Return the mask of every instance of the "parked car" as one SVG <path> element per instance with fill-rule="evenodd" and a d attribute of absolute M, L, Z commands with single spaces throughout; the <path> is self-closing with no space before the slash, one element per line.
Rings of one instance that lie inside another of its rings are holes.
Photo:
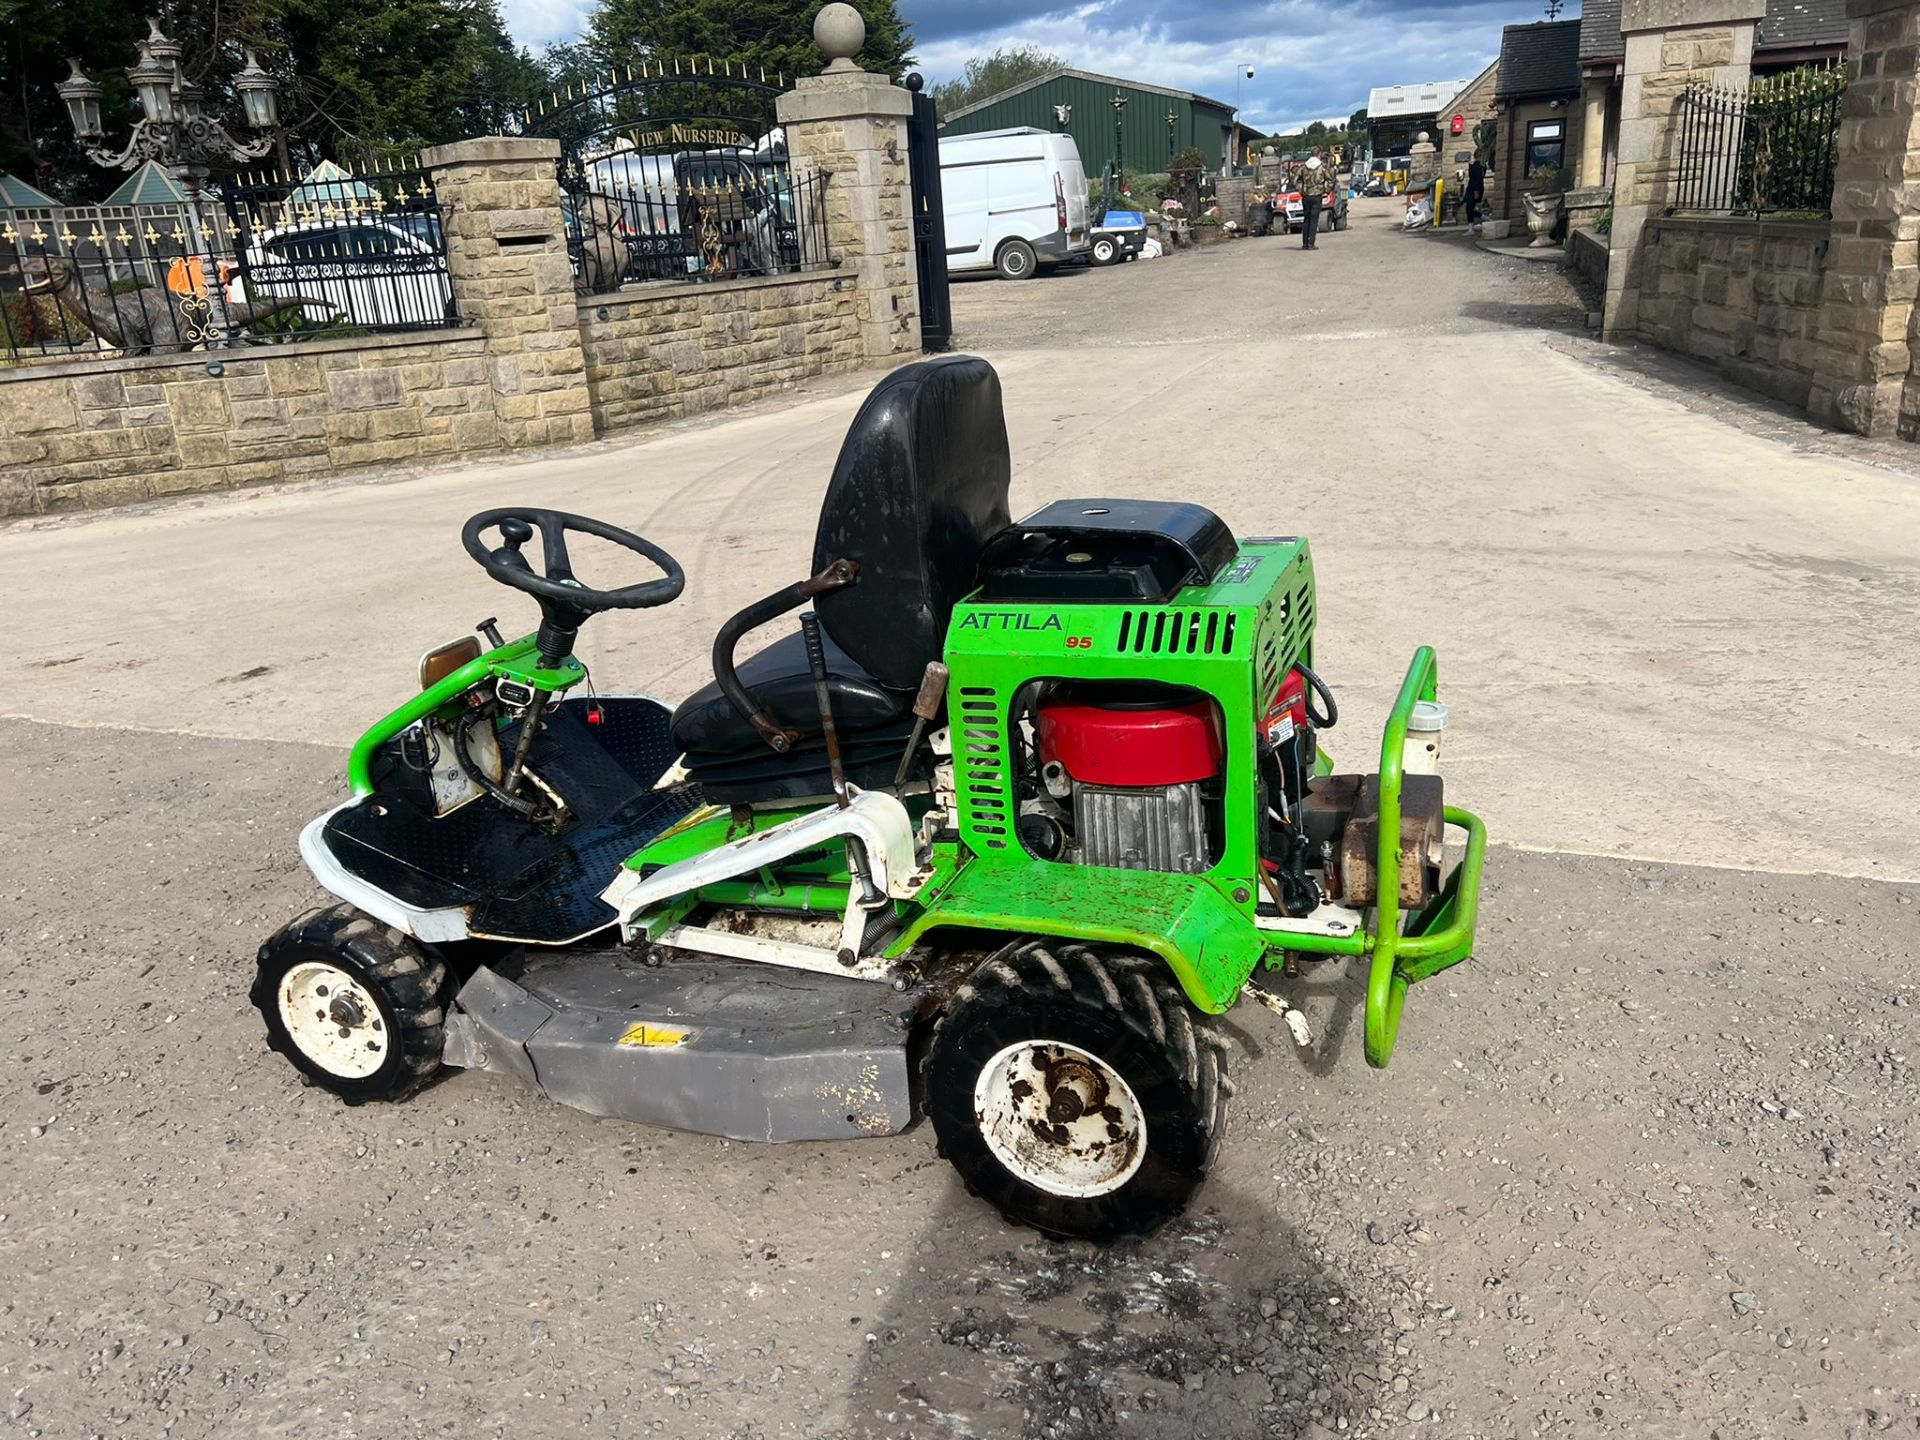
<path fill-rule="evenodd" d="M 1006 279 L 1030 278 L 1040 266 L 1067 262 L 1092 251 L 1087 178 L 1073 138 L 1029 126 L 940 138 L 939 145 L 948 265 L 952 274 L 993 270 Z"/>
<path fill-rule="evenodd" d="M 452 294 L 436 218 L 422 214 L 310 221 L 262 233 L 253 238 L 228 282 L 228 298 L 236 303 L 259 296 L 300 295 L 313 301 L 301 308 L 305 319 L 322 324 L 342 314 L 359 327 L 385 329 L 439 326 L 451 314 Z"/>

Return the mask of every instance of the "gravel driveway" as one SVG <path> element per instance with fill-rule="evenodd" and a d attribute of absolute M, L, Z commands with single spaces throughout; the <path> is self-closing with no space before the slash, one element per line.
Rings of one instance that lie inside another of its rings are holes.
<path fill-rule="evenodd" d="M 293 848 L 299 825 L 339 796 L 343 740 L 400 692 L 413 654 L 504 600 L 451 552 L 466 512 L 523 493 L 649 521 L 694 575 L 684 606 L 595 642 L 602 669 L 675 695 L 696 685 L 712 622 L 796 562 L 850 394 L 596 448 L 583 457 L 377 485 L 296 490 L 0 531 L 0 600 L 21 616 L 0 825 L 0 1437 L 938 1437 L 1801 1436 L 1920 1435 L 1919 871 L 1903 809 L 1917 765 L 1910 655 L 1920 604 L 1908 455 L 1830 438 L 1660 360 L 1596 346 L 1559 273 L 1391 232 L 1389 209 L 1356 205 L 1354 227 L 1307 256 L 1281 238 L 1073 276 L 956 286 L 958 335 L 1006 375 L 1024 498 L 1074 492 L 1106 475 L 1310 532 L 1321 560 L 1322 635 L 1355 700 L 1335 749 L 1365 750 L 1411 634 L 1436 633 L 1461 715 L 1456 792 L 1496 817 L 1478 958 L 1415 992 L 1393 1069 L 1370 1073 L 1358 1058 L 1359 975 L 1323 966 L 1293 985 L 1317 1039 L 1304 1053 L 1257 1007 L 1234 1013 L 1237 1094 L 1222 1163 L 1190 1217 L 1147 1243 L 1102 1250 L 1012 1232 L 961 1195 L 925 1130 L 858 1145 L 757 1148 L 591 1120 L 488 1076 L 453 1075 L 402 1107 L 341 1108 L 266 1053 L 244 992 L 258 940 L 318 897 Z M 1394 403 L 1451 440 L 1409 481 L 1407 430 L 1327 447 L 1324 474 L 1273 479 L 1253 467 L 1293 395 L 1336 415 Z M 1421 536 L 1449 548 L 1445 604 L 1378 580 L 1377 535 L 1426 565 Z M 1424 388 L 1451 364 L 1488 376 L 1448 410 Z M 1556 434 L 1563 462 L 1548 488 L 1515 475 Z M 43 605 L 62 575 L 86 582 L 71 607 Z M 717 463 L 717 446 L 764 457 L 760 470 Z"/>

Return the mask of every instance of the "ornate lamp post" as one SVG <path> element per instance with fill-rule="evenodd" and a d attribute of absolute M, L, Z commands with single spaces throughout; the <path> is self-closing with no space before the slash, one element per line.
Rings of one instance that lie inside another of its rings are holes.
<path fill-rule="evenodd" d="M 1116 91 L 1110 102 L 1115 114 L 1115 164 L 1117 169 L 1124 171 L 1123 116 L 1124 110 L 1129 100 Z"/>
<path fill-rule="evenodd" d="M 277 87 L 251 50 L 246 51 L 247 64 L 235 79 L 248 127 L 260 134 L 250 141 L 234 137 L 216 118 L 205 113 L 203 91 L 186 81 L 179 62 L 184 47 L 163 33 L 156 19 L 149 19 L 150 35 L 141 44 L 137 63 L 126 71 L 142 111 L 125 146 L 116 152 L 106 141 L 101 112 L 101 88 L 70 59 L 71 75 L 55 87 L 67 107 L 75 136 L 94 164 L 109 170 L 133 171 L 150 161 L 160 164 L 181 184 L 186 196 L 191 243 L 197 256 L 209 253 L 203 216 L 204 184 L 216 167 L 228 167 L 266 156 L 273 147 L 277 120 Z M 193 293 L 180 298 L 188 320 L 209 343 L 228 330 L 219 284 L 207 285 L 205 297 Z"/>
<path fill-rule="evenodd" d="M 1176 146 L 1176 128 L 1178 116 L 1176 110 L 1170 107 L 1166 113 L 1166 122 L 1168 129 L 1168 140 L 1167 155 L 1170 162 L 1175 152 Z"/>

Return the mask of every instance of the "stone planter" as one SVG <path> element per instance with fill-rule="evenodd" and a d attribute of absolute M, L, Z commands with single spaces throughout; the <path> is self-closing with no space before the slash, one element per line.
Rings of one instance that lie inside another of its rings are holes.
<path fill-rule="evenodd" d="M 1545 248 L 1553 246 L 1551 235 L 1559 218 L 1564 198 L 1560 193 L 1542 195 L 1530 194 L 1523 196 L 1529 233 L 1534 237 L 1531 243 L 1531 248 Z"/>
<path fill-rule="evenodd" d="M 1191 232 L 1193 244 L 1201 247 L 1225 243 L 1230 237 L 1224 227 L 1217 225 L 1194 225 Z"/>

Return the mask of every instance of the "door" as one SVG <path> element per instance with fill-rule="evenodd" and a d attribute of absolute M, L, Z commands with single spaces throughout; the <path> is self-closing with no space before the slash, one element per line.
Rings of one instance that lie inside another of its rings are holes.
<path fill-rule="evenodd" d="M 932 98 L 911 81 L 913 109 L 908 128 L 909 165 L 913 211 L 913 234 L 923 350 L 936 354 L 952 347 L 951 309 L 946 253 L 947 244 L 939 153 L 937 111 Z"/>

